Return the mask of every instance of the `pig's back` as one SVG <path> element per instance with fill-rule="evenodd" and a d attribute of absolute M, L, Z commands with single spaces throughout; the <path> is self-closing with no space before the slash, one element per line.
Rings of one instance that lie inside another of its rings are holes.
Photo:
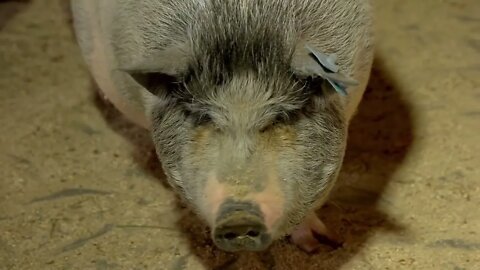
<path fill-rule="evenodd" d="M 145 114 L 145 108 L 142 95 L 148 96 L 149 92 L 145 91 L 129 77 L 122 72 L 118 70 L 118 64 L 117 57 L 114 52 L 115 40 L 112 40 L 112 35 L 115 31 L 113 27 L 115 15 L 123 3 L 113 0 L 71 0 L 71 7 L 74 19 L 74 26 L 78 43 L 90 72 L 104 98 L 108 100 L 122 113 L 130 120 L 136 124 L 146 128 L 150 126 L 148 119 Z"/>

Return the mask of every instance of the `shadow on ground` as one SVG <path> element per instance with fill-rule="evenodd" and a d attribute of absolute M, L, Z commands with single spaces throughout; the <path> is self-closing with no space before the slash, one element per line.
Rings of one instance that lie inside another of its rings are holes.
<path fill-rule="evenodd" d="M 149 131 L 133 124 L 128 120 L 112 105 L 106 101 L 100 96 L 100 92 L 94 82 L 92 80 L 93 97 L 93 101 L 102 114 L 110 128 L 122 136 L 133 144 L 132 153 L 133 159 L 148 173 L 160 180 L 164 187 L 170 188 L 169 187 L 165 180 L 165 176 L 157 157 Z"/>
<path fill-rule="evenodd" d="M 178 223 L 190 242 L 192 254 L 198 257 L 208 269 L 338 269 L 359 252 L 370 236 L 379 231 L 394 233 L 403 230 L 400 226 L 392 222 L 387 213 L 383 213 L 377 206 L 381 203 L 388 203 L 388 198 L 382 198 L 383 191 L 404 160 L 413 141 L 413 124 L 409 108 L 390 73 L 385 68 L 381 59 L 377 57 L 366 94 L 350 127 L 347 151 L 343 167 L 339 177 L 339 184 L 331 199 L 318 213 L 328 226 L 341 235 L 345 241 L 343 247 L 335 249 L 326 245 L 314 254 L 307 254 L 300 250 L 286 239 L 274 243 L 270 249 L 261 253 L 253 253 L 249 252 L 234 254 L 224 252 L 216 248 L 210 238 L 208 228 L 191 212 L 186 211 Z M 161 180 L 166 187 L 165 177 L 154 151 L 148 132 L 131 124 L 110 105 L 106 104 L 99 96 L 95 94 L 95 102 L 112 129 L 125 137 L 135 145 L 132 156 L 145 170 Z M 180 203 L 178 208 L 184 208 Z"/>

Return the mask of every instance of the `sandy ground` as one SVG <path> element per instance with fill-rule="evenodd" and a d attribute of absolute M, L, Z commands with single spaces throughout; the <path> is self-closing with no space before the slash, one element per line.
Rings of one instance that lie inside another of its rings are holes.
<path fill-rule="evenodd" d="M 306 254 L 285 240 L 277 242 L 267 252 L 231 254 L 221 252 L 212 245 L 205 227 L 186 209 L 182 208 L 166 185 L 147 134 L 127 122 L 114 110 L 98 101 L 91 81 L 80 56 L 69 23 L 71 19 L 64 1 L 0 1 L 0 269 L 172 269 L 447 269 L 451 270 L 480 269 L 480 173 L 479 169 L 480 135 L 480 2 L 476 0 L 376 0 L 378 37 L 377 56 L 369 90 L 351 129 L 347 155 L 340 179 L 342 184 L 330 203 L 318 214 L 345 239 L 345 247 L 334 249 L 325 245 L 317 254 Z"/>

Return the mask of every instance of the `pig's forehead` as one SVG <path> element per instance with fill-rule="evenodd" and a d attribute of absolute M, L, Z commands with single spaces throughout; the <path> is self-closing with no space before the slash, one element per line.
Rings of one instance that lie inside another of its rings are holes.
<path fill-rule="evenodd" d="M 215 70 L 221 70 L 225 72 L 233 72 L 240 69 L 253 69 L 259 72 L 271 73 L 283 68 L 287 68 L 295 46 L 295 27 L 286 15 L 291 13 L 287 10 L 278 10 L 272 14 L 266 12 L 260 16 L 258 13 L 265 9 L 283 9 L 285 5 L 254 3 L 258 1 L 245 1 L 241 0 L 242 4 L 234 4 L 230 1 L 211 1 L 204 11 L 197 12 L 196 24 L 192 24 L 188 32 L 190 45 L 192 49 L 193 57 L 195 64 L 204 69 Z M 277 16 L 281 13 L 285 16 Z"/>
<path fill-rule="evenodd" d="M 257 113 L 266 110 L 278 110 L 282 108 L 288 110 L 293 110 L 301 107 L 306 98 L 304 90 L 300 84 L 287 76 L 271 75 L 273 76 L 261 76 L 257 73 L 253 71 L 242 72 L 238 71 L 231 74 L 228 79 L 220 84 L 216 84 L 211 81 L 202 81 L 201 78 L 186 86 L 186 95 L 189 95 L 186 99 L 195 106 L 205 109 L 214 109 L 225 112 L 227 111 L 232 112 L 246 113 L 246 111 L 257 111 Z"/>
<path fill-rule="evenodd" d="M 295 79 L 291 67 L 291 55 L 288 44 L 281 38 L 272 34 L 271 39 L 267 36 L 260 38 L 253 34 L 250 39 L 240 33 L 225 33 L 227 34 L 196 39 L 193 45 L 193 54 L 190 58 L 189 71 L 186 77 L 186 84 L 189 88 L 187 93 L 200 100 L 208 100 L 208 103 L 216 102 L 225 103 L 249 102 L 255 107 L 262 107 L 274 99 L 283 98 L 287 103 L 289 98 L 294 98 L 299 93 L 298 89 L 301 87 Z"/>

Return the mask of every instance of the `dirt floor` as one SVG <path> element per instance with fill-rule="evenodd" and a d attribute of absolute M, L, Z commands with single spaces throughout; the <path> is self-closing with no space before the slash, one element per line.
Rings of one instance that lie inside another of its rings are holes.
<path fill-rule="evenodd" d="M 188 210 L 181 207 L 174 195 L 166 186 L 147 133 L 131 125 L 114 110 L 98 101 L 91 81 L 79 53 L 70 25 L 67 1 L 19 1 L 0 1 L 0 269 L 165 269 L 169 270 L 196 269 L 444 269 L 452 270 L 480 269 L 480 139 L 480 0 L 377 0 L 377 56 L 369 90 L 352 125 L 346 159 L 340 178 L 342 184 L 330 203 L 318 214 L 345 239 L 344 247 L 335 249 L 325 245 L 317 254 L 306 254 L 285 240 L 277 242 L 267 252 L 230 254 L 219 251 L 208 238 L 207 230 Z"/>

